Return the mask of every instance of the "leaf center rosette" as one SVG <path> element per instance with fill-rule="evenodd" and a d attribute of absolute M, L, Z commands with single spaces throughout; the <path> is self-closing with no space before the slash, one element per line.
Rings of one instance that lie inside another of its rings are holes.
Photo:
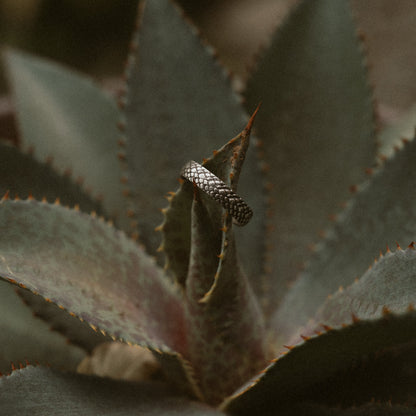
<path fill-rule="evenodd" d="M 167 258 L 167 265 L 184 291 L 186 305 L 189 360 L 192 364 L 202 392 L 206 401 L 216 404 L 265 367 L 266 361 L 265 330 L 263 317 L 255 295 L 240 264 L 236 249 L 236 243 L 233 231 L 233 217 L 220 204 L 200 189 L 194 182 L 183 180 L 180 190 L 169 198 L 171 205 L 165 212 L 166 220 L 162 227 L 164 238 L 162 246 Z M 204 167 L 227 185 L 235 193 L 248 146 L 254 114 L 244 131 L 203 162 Z M 178 262 L 178 258 L 188 261 Z M 181 262 L 188 267 L 180 267 Z"/>

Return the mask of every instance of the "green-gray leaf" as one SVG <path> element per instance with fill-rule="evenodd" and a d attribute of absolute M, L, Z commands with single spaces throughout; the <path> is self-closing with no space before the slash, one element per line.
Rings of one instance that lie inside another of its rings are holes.
<path fill-rule="evenodd" d="M 130 58 L 128 73 L 128 91 L 126 105 L 126 128 L 127 140 L 126 153 L 129 170 L 130 189 L 133 195 L 134 209 L 138 215 L 140 238 L 151 252 L 155 251 L 159 243 L 159 236 L 153 231 L 163 220 L 158 210 L 166 204 L 163 198 L 167 192 L 175 189 L 182 166 L 190 160 L 200 161 L 240 131 L 246 118 L 238 97 L 232 90 L 222 68 L 215 62 L 212 55 L 186 23 L 174 5 L 168 0 L 153 0 L 147 2 L 143 15 L 139 35 L 132 41 L 137 48 Z M 250 150 L 240 188 L 255 213 L 252 222 L 238 235 L 247 272 L 255 278 L 262 272 L 261 264 L 264 202 L 261 178 L 254 154 Z"/>
<path fill-rule="evenodd" d="M 389 251 L 386 255 L 381 258 L 358 280 L 346 289 L 341 290 L 330 296 L 306 328 L 300 332 L 305 336 L 311 335 L 322 324 L 332 327 L 338 327 L 355 319 L 372 319 L 379 318 L 385 310 L 398 313 L 402 312 L 416 304 L 416 252 L 413 245 L 405 250 L 398 250 L 393 253 Z"/>
<path fill-rule="evenodd" d="M 338 406 L 330 407 L 323 405 L 319 405 L 311 403 L 306 403 L 296 404 L 285 410 L 284 411 L 285 416 L 364 416 L 412 416 L 416 415 L 416 409 L 412 406 L 397 404 L 393 404 L 390 402 L 380 403 L 371 402 L 360 406 L 354 406 L 347 408 L 343 408 Z M 275 415 L 273 412 L 270 416 Z"/>
<path fill-rule="evenodd" d="M 235 415 L 248 415 L 259 411 L 259 402 L 262 409 L 275 412 L 280 408 L 285 408 L 306 398 L 310 398 L 311 391 L 322 382 L 330 382 L 332 377 L 337 380 L 336 376 L 342 376 L 342 371 L 350 372 L 352 366 L 366 356 L 386 349 L 415 341 L 416 325 L 416 312 L 408 312 L 401 315 L 387 315 L 377 320 L 361 321 L 340 329 L 330 330 L 322 335 L 316 336 L 293 348 L 285 355 L 275 360 L 268 369 L 243 387 L 224 403 L 223 408 Z M 395 378 L 385 381 L 388 385 L 383 384 L 385 391 L 390 383 L 395 383 Z M 324 397 L 326 392 L 320 392 Z M 342 389 L 342 378 L 340 384 Z"/>
<path fill-rule="evenodd" d="M 401 147 L 401 141 L 404 139 L 409 140 L 414 136 L 416 125 L 416 103 L 396 122 L 390 125 L 383 130 L 378 137 L 379 147 L 378 151 L 381 158 L 390 157 L 394 154 L 394 147 Z"/>
<path fill-rule="evenodd" d="M 361 187 L 346 209 L 328 232 L 327 238 L 322 242 L 307 268 L 289 292 L 276 315 L 276 329 L 283 342 L 287 342 L 287 337 L 295 332 L 311 318 L 329 295 L 336 291 L 341 286 L 346 287 L 363 274 L 370 265 L 373 259 L 388 245 L 392 247 L 396 245 L 396 241 L 406 246 L 416 238 L 416 199 L 414 193 L 416 186 L 416 177 L 414 173 L 414 162 L 416 158 L 416 139 L 408 143 L 379 169 L 366 184 Z"/>
<path fill-rule="evenodd" d="M 89 213 L 95 210 L 99 215 L 101 212 L 100 205 L 81 189 L 79 185 L 73 183 L 69 177 L 57 174 L 50 165 L 43 163 L 37 161 L 29 155 L 21 152 L 17 148 L 0 143 L 0 194 L 1 198 L 8 190 L 11 196 L 18 196 L 21 198 L 26 198 L 30 195 L 38 199 L 46 198 L 50 203 L 59 198 L 62 205 L 68 205 L 72 207 L 77 204 L 81 210 Z"/>
<path fill-rule="evenodd" d="M 8 280 L 21 285 L 61 306 L 93 325 L 115 337 L 161 349 L 169 348 L 182 353 L 186 349 L 183 331 L 183 309 L 179 295 L 175 292 L 161 271 L 147 255 L 131 240 L 104 222 L 77 211 L 34 201 L 12 201 L 5 199 L 0 204 L 0 275 Z"/>
<path fill-rule="evenodd" d="M 269 249 L 266 266 L 270 274 L 270 301 L 273 306 L 284 297 L 286 286 L 295 276 L 308 254 L 307 246 L 316 241 L 318 232 L 327 226 L 327 217 L 339 211 L 339 203 L 347 198 L 349 186 L 363 180 L 365 168 L 373 164 L 375 156 L 375 142 L 373 135 L 372 105 L 363 62 L 347 2 L 342 0 L 307 0 L 302 2 L 278 31 L 248 83 L 246 91 L 247 107 L 250 112 L 262 99 L 262 106 L 256 121 L 257 133 L 264 143 L 264 157 L 270 168 L 269 178 L 273 188 L 271 192 L 273 216 L 269 223 L 272 228 L 268 240 Z"/>
<path fill-rule="evenodd" d="M 4 415 L 13 416 L 28 414 L 35 416 L 48 415 L 64 416 L 73 415 L 94 416 L 98 415 L 107 416 L 129 416 L 133 415 L 154 416 L 168 416 L 172 415 L 199 416 L 223 415 L 224 414 L 201 403 L 191 401 L 185 397 L 177 395 L 165 385 L 156 383 L 134 383 L 60 372 L 46 368 L 30 367 L 15 371 L 9 376 L 0 378 L 0 407 Z"/>
<path fill-rule="evenodd" d="M 54 165 L 62 170 L 71 169 L 75 178 L 82 177 L 85 181 L 86 188 L 91 188 L 95 196 L 103 197 L 103 204 L 107 215 L 125 217 L 125 202 L 120 184 L 121 176 L 120 162 L 117 157 L 119 133 L 117 127 L 119 115 L 116 105 L 110 97 L 105 94 L 90 80 L 49 61 L 34 57 L 22 52 L 7 50 L 5 59 L 15 101 L 19 130 L 21 134 L 20 141 L 24 149 L 33 148 L 35 157 L 42 162 L 52 156 Z"/>
<path fill-rule="evenodd" d="M 16 367 L 27 360 L 35 361 L 68 370 L 75 370 L 85 353 L 78 348 L 68 344 L 65 337 L 57 333 L 51 331 L 49 325 L 34 316 L 32 312 L 18 297 L 15 292 L 15 286 L 0 280 L 0 373 L 6 373 L 10 371 L 12 361 Z"/>
<path fill-rule="evenodd" d="M 2 311 L 2 337 L 8 342 L 1 342 L 1 351 L 2 363 L 0 367 L 0 371 L 9 370 L 11 361 L 18 362 L 27 359 L 45 362 L 64 368 L 74 369 L 82 356 L 82 352 L 66 343 L 67 338 L 79 345 L 89 348 L 97 343 L 103 341 L 102 335 L 94 332 L 90 327 L 50 304 L 46 303 L 42 298 L 35 296 L 28 298 L 29 292 L 25 291 L 26 301 L 36 301 L 36 307 L 31 309 L 36 315 L 45 318 L 48 324 L 41 323 L 39 319 L 35 319 L 21 300 L 16 298 L 15 289 L 4 282 L 0 287 Z M 4 195 L 6 191 L 23 198 L 27 198 L 30 194 L 39 199 L 44 197 L 50 201 L 54 201 L 58 197 L 63 205 L 79 205 L 80 209 L 88 212 L 95 211 L 100 212 L 100 207 L 97 201 L 93 201 L 80 187 L 72 182 L 69 177 L 57 174 L 50 165 L 40 163 L 27 154 L 23 154 L 16 148 L 0 143 L 0 195 Z M 66 337 L 60 337 L 56 334 L 51 334 L 50 327 L 64 333 Z M 57 351 L 52 355 L 51 350 Z M 78 331 L 83 328 L 82 332 Z"/>
<path fill-rule="evenodd" d="M 92 329 L 88 323 L 68 314 L 65 310 L 61 310 L 57 305 L 46 301 L 42 296 L 36 295 L 27 290 L 22 289 L 18 289 L 18 295 L 30 308 L 35 316 L 42 319 L 47 323 L 49 333 L 52 330 L 61 333 L 67 342 L 80 347 L 89 353 L 98 345 L 107 341 L 111 341 L 111 337 L 100 332 Z M 27 355 L 31 360 L 35 360 L 31 355 Z"/>

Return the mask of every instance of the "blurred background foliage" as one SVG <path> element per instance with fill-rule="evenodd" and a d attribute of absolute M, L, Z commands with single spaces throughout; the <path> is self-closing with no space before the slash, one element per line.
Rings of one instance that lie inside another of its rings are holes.
<path fill-rule="evenodd" d="M 97 0 L 93 1 L 77 0 L 0 0 L 0 46 L 10 45 L 59 61 L 102 80 L 118 79 L 122 73 L 127 53 L 130 36 L 135 25 L 137 12 L 137 0 Z M 366 43 L 369 53 L 370 78 L 374 88 L 382 123 L 393 121 L 416 101 L 416 4 L 414 0 L 365 0 L 350 0 L 361 32 L 366 35 Z M 221 61 L 235 76 L 237 86 L 243 84 L 262 46 L 267 46 L 267 42 L 276 27 L 297 0 L 178 0 L 186 13 L 200 29 L 203 37 L 216 48 Z M 7 92 L 4 75 L 0 71 L 0 96 Z"/>

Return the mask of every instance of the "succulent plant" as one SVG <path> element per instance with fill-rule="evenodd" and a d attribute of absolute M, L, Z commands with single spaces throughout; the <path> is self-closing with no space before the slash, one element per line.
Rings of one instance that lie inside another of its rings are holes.
<path fill-rule="evenodd" d="M 416 330 L 416 253 L 414 244 L 416 227 L 415 176 L 416 140 L 395 141 L 415 119 L 413 110 L 402 123 L 377 135 L 365 60 L 347 2 L 330 0 L 302 1 L 280 27 L 250 77 L 241 98 L 232 88 L 226 73 L 170 0 L 149 0 L 139 7 L 140 26 L 132 41 L 123 90 L 117 106 L 112 97 L 87 78 L 45 60 L 9 49 L 4 55 L 14 98 L 19 135 L 17 147 L 0 141 L 0 249 L 1 301 L 0 407 L 3 414 L 167 415 L 264 414 L 347 415 L 416 414 L 415 352 Z M 192 182 L 179 177 L 183 164 L 194 159 L 244 197 L 255 213 L 249 225 L 233 226 L 231 215 Z M 253 114 L 247 123 L 246 111 Z"/>

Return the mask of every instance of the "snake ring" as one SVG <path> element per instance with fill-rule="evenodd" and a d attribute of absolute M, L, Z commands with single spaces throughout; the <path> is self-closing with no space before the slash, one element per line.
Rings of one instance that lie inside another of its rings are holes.
<path fill-rule="evenodd" d="M 181 176 L 189 181 L 194 183 L 204 192 L 212 198 L 220 203 L 231 215 L 237 225 L 242 226 L 246 225 L 250 220 L 253 214 L 253 212 L 249 206 L 245 203 L 243 199 L 239 196 L 220 179 L 204 167 L 194 161 L 189 161 L 182 169 Z"/>

